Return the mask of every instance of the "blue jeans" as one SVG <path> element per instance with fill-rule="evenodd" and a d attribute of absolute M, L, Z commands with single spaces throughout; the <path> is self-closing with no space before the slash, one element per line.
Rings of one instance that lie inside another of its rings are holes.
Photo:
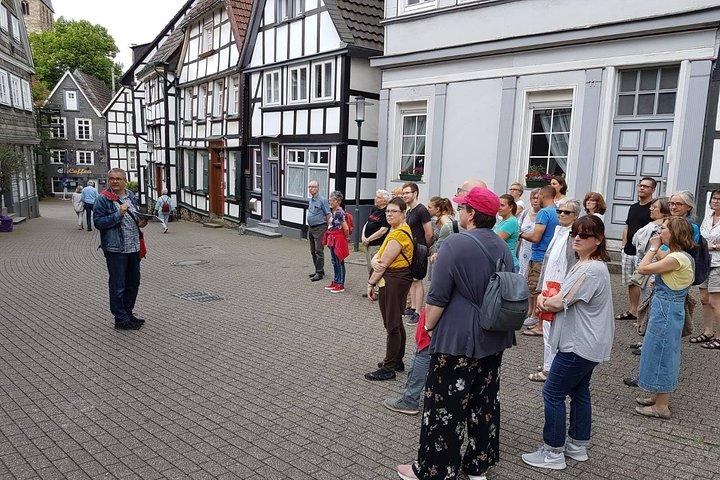
<path fill-rule="evenodd" d="M 109 277 L 108 281 L 110 308 L 116 322 L 126 322 L 131 320 L 133 316 L 133 311 L 138 293 L 140 281 L 140 258 L 139 253 L 117 253 L 104 251 Z"/>
<path fill-rule="evenodd" d="M 416 350 L 408 374 L 403 395 L 401 401 L 405 406 L 417 408 L 419 405 L 420 397 L 424 389 L 428 372 L 430 366 L 431 358 L 428 346 L 421 351 Z"/>
<path fill-rule="evenodd" d="M 344 261 L 342 261 L 335 255 L 334 248 L 330 247 L 329 248 L 331 255 L 332 263 L 334 272 L 334 276 L 333 281 L 337 284 L 344 285 L 345 279 L 345 266 Z"/>
<path fill-rule="evenodd" d="M 559 448 L 565 446 L 566 434 L 566 410 L 565 401 L 567 396 L 571 397 L 570 410 L 570 425 L 567 435 L 580 443 L 589 441 L 591 430 L 591 399 L 589 385 L 592 373 L 597 363 L 585 359 L 573 353 L 558 352 L 551 366 L 547 380 L 543 388 L 543 395 L 545 411 L 545 422 L 543 432 L 544 443 L 550 447 Z"/>

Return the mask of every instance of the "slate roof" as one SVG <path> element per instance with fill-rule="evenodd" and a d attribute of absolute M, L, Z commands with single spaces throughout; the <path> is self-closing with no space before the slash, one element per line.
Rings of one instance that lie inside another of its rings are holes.
<path fill-rule="evenodd" d="M 96 110 L 103 111 L 107 105 L 112 99 L 113 95 L 112 91 L 100 80 L 95 77 L 76 69 L 72 74 L 76 81 Z"/>
<path fill-rule="evenodd" d="M 50 0 L 42 0 L 42 3 L 46 6 L 54 13 L 54 9 L 52 5 L 52 1 Z"/>
<path fill-rule="evenodd" d="M 192 8 L 188 12 L 179 26 L 179 28 L 183 28 L 190 23 L 196 20 L 203 15 L 209 10 L 225 2 L 222 0 L 198 0 Z"/>
<path fill-rule="evenodd" d="M 330 16 L 342 40 L 349 45 L 375 50 L 383 53 L 383 38 L 384 30 L 380 22 L 383 18 L 384 1 L 380 0 L 326 0 L 325 2 Z"/>
<path fill-rule="evenodd" d="M 142 76 L 149 72 L 157 66 L 163 64 L 168 61 L 175 51 L 181 46 L 185 36 L 185 32 L 182 28 L 178 27 L 171 33 L 169 37 L 158 49 L 143 68 L 143 69 L 138 72 L 138 76 Z"/>

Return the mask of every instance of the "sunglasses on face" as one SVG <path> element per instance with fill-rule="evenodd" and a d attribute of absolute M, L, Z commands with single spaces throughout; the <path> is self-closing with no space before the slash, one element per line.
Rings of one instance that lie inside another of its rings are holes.
<path fill-rule="evenodd" d="M 573 231 L 572 230 L 569 234 L 571 238 L 579 237 L 580 239 L 585 240 L 589 238 L 595 238 L 595 235 L 587 233 L 581 233 Z"/>
<path fill-rule="evenodd" d="M 573 215 L 576 213 L 573 211 L 558 209 L 556 209 L 557 214 L 560 215 L 564 214 L 565 215 Z"/>

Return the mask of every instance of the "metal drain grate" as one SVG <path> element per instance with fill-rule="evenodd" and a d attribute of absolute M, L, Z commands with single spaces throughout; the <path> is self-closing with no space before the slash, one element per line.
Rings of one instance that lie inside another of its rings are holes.
<path fill-rule="evenodd" d="M 179 298 L 197 303 L 204 303 L 216 301 L 224 300 L 224 298 L 216 295 L 211 294 L 207 292 L 185 292 L 187 293 L 174 294 L 172 295 Z"/>

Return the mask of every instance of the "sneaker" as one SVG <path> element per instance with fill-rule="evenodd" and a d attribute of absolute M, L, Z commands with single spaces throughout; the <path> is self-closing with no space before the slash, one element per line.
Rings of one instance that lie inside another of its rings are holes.
<path fill-rule="evenodd" d="M 637 378 L 631 377 L 625 377 L 623 380 L 623 382 L 626 386 L 633 387 L 638 387 Z"/>
<path fill-rule="evenodd" d="M 638 348 L 631 348 L 631 353 L 635 355 L 641 355 L 642 346 Z"/>
<path fill-rule="evenodd" d="M 332 293 L 341 293 L 345 291 L 344 286 L 345 285 L 340 284 L 336 284 L 334 288 L 329 290 Z"/>
<path fill-rule="evenodd" d="M 331 290 L 330 291 L 336 288 L 337 284 L 333 281 L 325 287 L 323 287 L 327 290 Z"/>
<path fill-rule="evenodd" d="M 418 324 L 420 315 L 416 312 L 414 312 L 410 317 L 409 319 L 404 322 L 408 325 L 413 326 L 414 326 Z"/>
<path fill-rule="evenodd" d="M 564 453 L 565 456 L 577 461 L 583 462 L 588 460 L 587 450 L 586 446 L 578 445 L 569 437 L 566 441 Z"/>
<path fill-rule="evenodd" d="M 403 403 L 401 399 L 387 399 L 382 403 L 386 408 L 392 411 L 408 415 L 415 415 L 419 414 L 419 408 L 415 407 L 409 406 Z"/>
<path fill-rule="evenodd" d="M 168 227 L 164 227 L 163 234 L 167 233 L 168 231 Z"/>
<path fill-rule="evenodd" d="M 408 308 L 405 309 L 403 313 L 404 316 L 412 316 L 412 315 L 417 312 L 413 309 L 408 307 Z"/>
<path fill-rule="evenodd" d="M 524 463 L 534 467 L 557 470 L 561 470 L 567 467 L 564 454 L 560 451 L 553 451 L 558 449 L 553 449 L 543 444 L 538 450 L 532 453 L 523 454 L 521 457 Z"/>
<path fill-rule="evenodd" d="M 395 468 L 398 475 L 401 480 L 418 480 L 418 478 L 414 472 L 411 464 L 407 464 L 403 465 L 399 465 Z"/>
<path fill-rule="evenodd" d="M 121 322 L 115 321 L 114 328 L 120 330 L 139 330 L 142 326 L 142 324 L 133 322 L 134 321 L 123 321 Z"/>
<path fill-rule="evenodd" d="M 401 360 L 394 368 L 395 372 L 404 372 L 405 369 L 403 360 L 402 362 Z M 382 368 L 384 364 L 383 360 L 377 363 L 378 368 Z"/>
<path fill-rule="evenodd" d="M 523 323 L 523 326 L 530 327 L 531 327 L 537 324 L 538 320 L 537 318 L 532 317 L 527 317 Z"/>
<path fill-rule="evenodd" d="M 487 480 L 487 476 L 486 474 L 482 474 L 480 475 L 468 475 L 468 479 L 471 480 Z"/>
<path fill-rule="evenodd" d="M 372 381 L 378 381 L 391 380 L 396 378 L 395 372 L 387 370 L 381 368 L 373 372 L 368 373 L 364 375 L 364 379 Z"/>

